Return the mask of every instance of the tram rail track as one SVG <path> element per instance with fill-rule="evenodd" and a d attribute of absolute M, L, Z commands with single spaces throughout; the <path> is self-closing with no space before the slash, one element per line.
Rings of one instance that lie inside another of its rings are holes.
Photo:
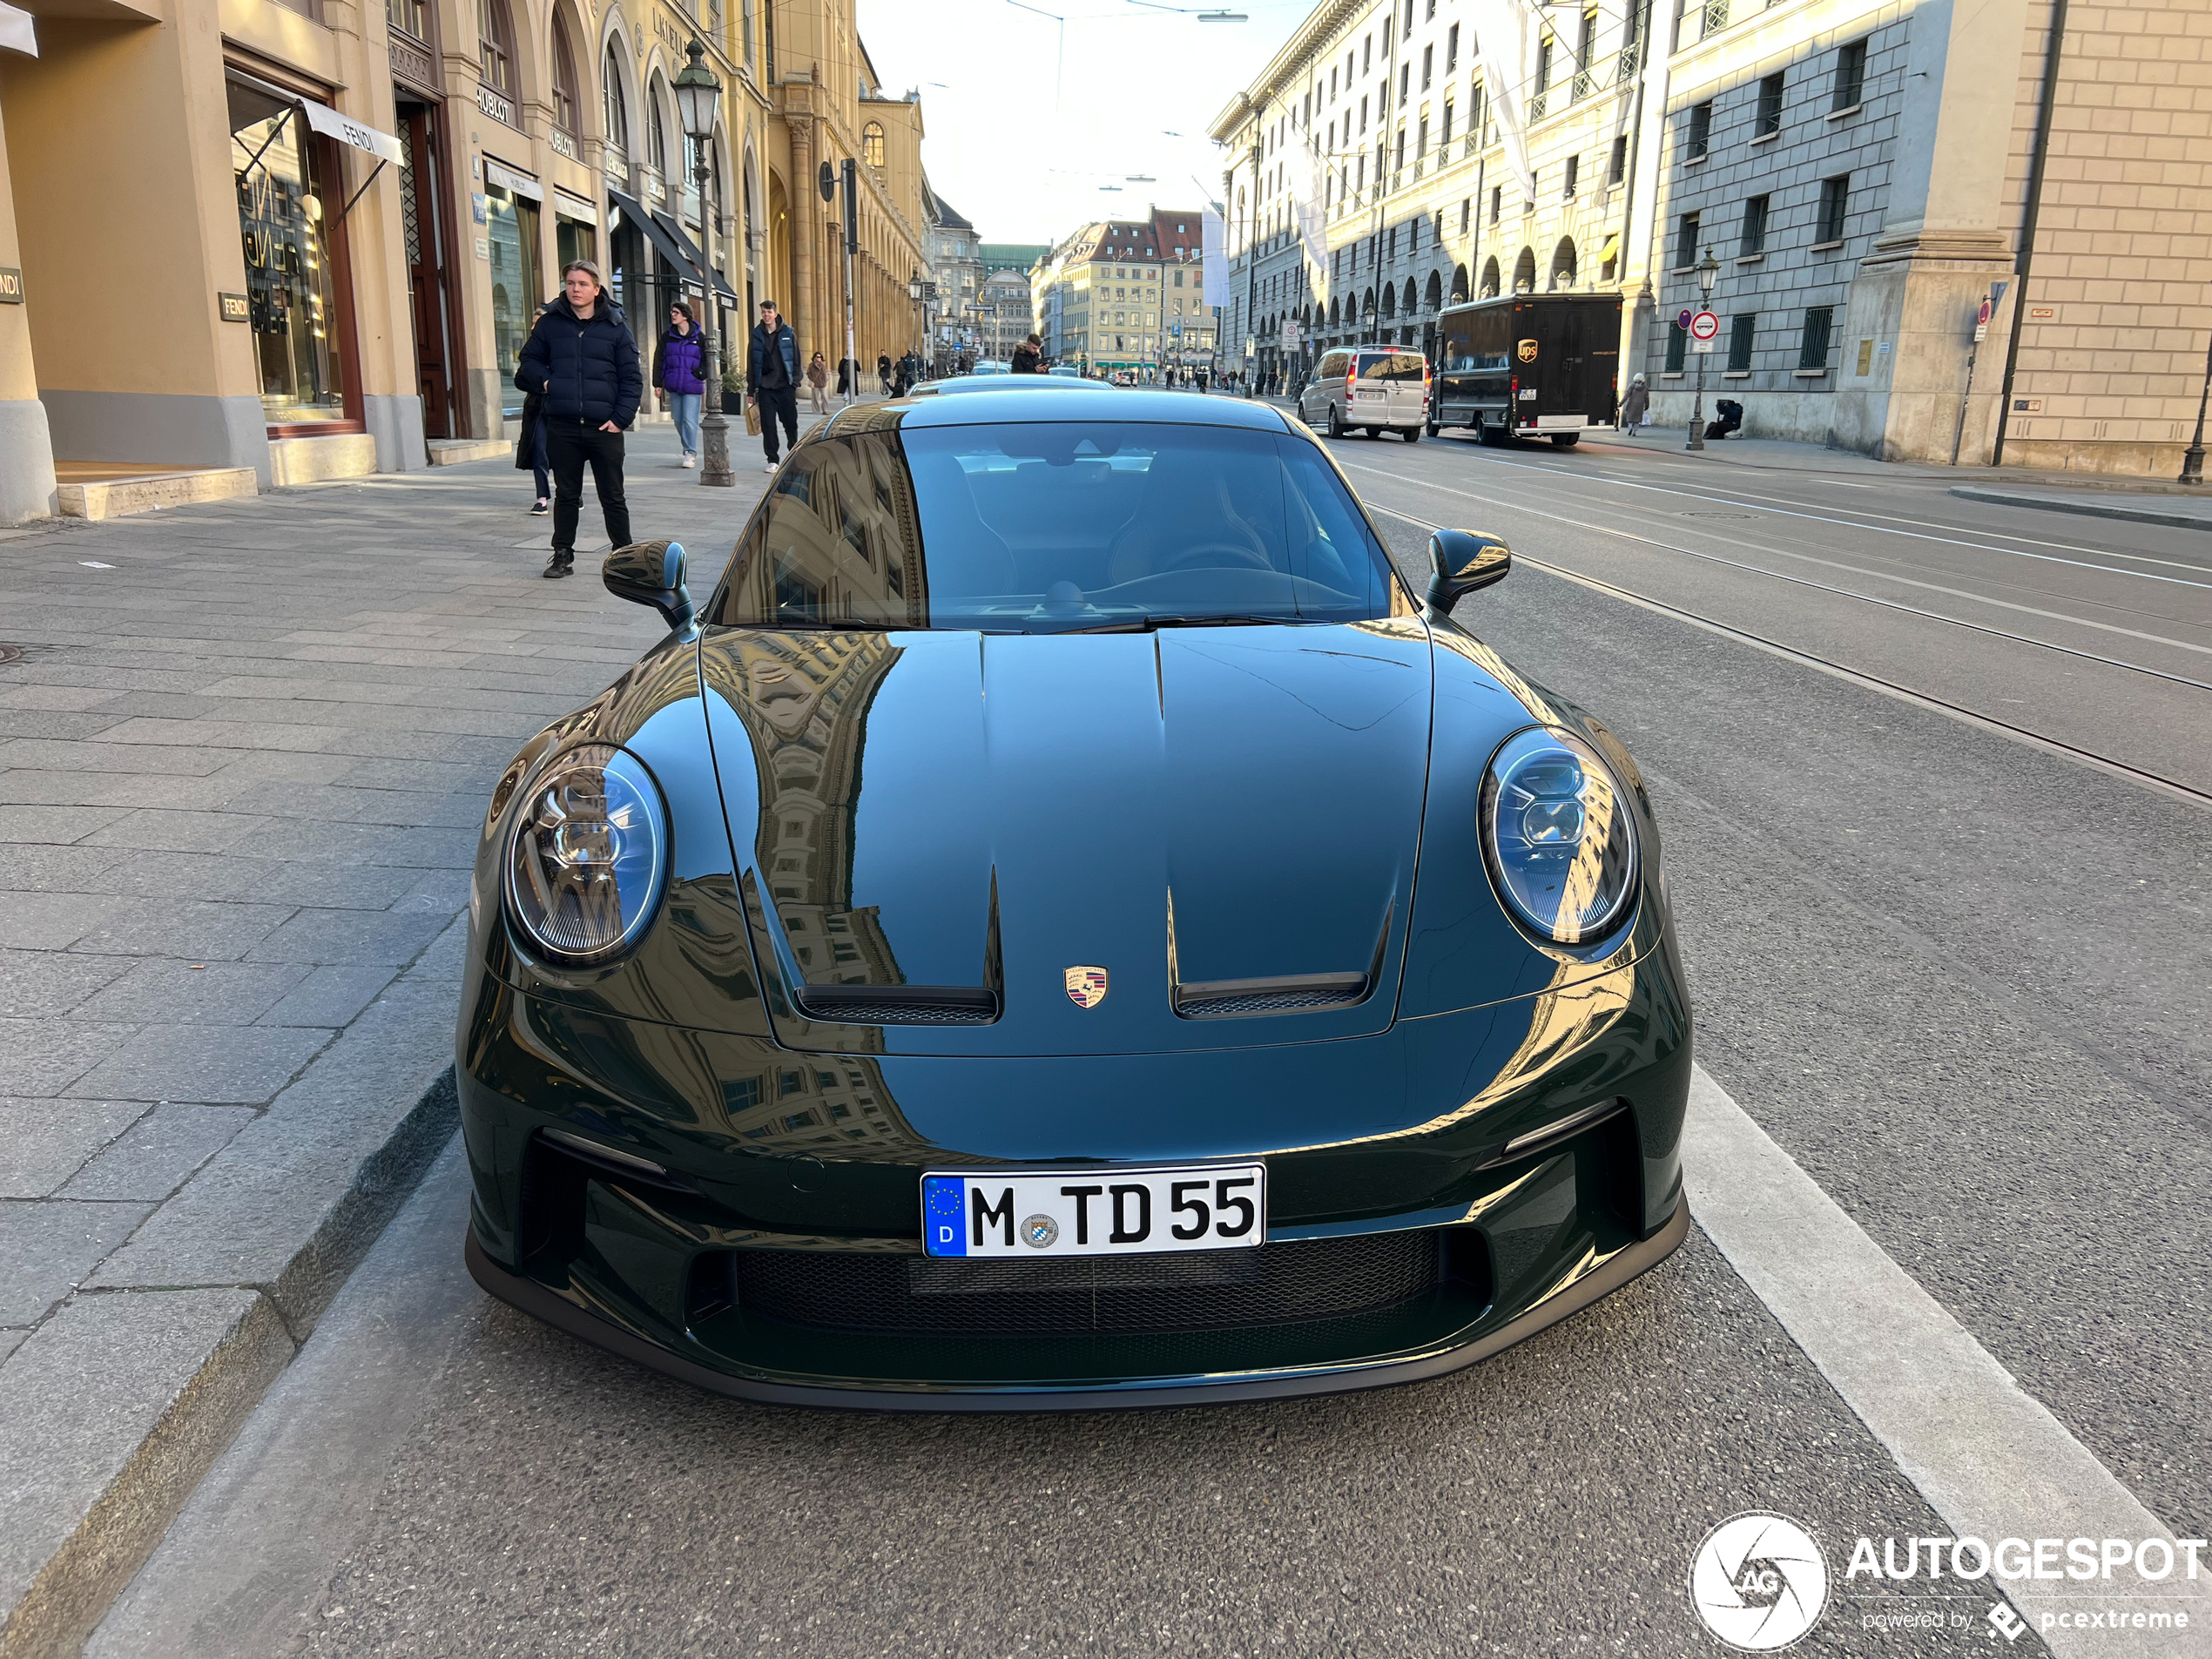
<path fill-rule="evenodd" d="M 1881 676 L 1565 566 L 1515 551 L 1514 563 L 1747 644 L 1766 652 L 2143 786 L 2201 808 L 2212 809 L 2212 794 L 2155 772 L 2067 742 Z M 1748 565 L 1739 568 L 1970 629 L 2208 691 L 2212 685 L 2132 664 L 1993 629 Z M 1445 527 L 1371 501 L 1367 504 L 1374 510 L 1431 532 Z M 1623 530 L 1611 533 L 1676 551 L 1686 551 Z M 1608 528 L 1560 519 L 1590 529 Z"/>

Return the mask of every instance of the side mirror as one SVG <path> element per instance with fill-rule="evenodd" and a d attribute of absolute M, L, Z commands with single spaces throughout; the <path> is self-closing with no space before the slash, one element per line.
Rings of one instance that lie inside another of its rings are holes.
<path fill-rule="evenodd" d="M 679 542 L 658 541 L 631 543 L 610 550 L 603 564 L 603 579 L 608 590 L 620 598 L 658 608 L 673 631 L 682 632 L 691 626 L 695 611 L 685 585 L 685 553 Z"/>
<path fill-rule="evenodd" d="M 1429 550 L 1433 572 L 1427 594 L 1429 606 L 1447 617 L 1460 598 L 1503 579 L 1511 570 L 1511 550 L 1501 538 L 1484 533 L 1459 529 L 1440 529 L 1431 536 Z"/>

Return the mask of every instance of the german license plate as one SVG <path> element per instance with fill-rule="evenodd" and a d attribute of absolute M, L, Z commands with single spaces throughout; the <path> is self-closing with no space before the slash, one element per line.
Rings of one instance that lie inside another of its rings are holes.
<path fill-rule="evenodd" d="M 925 1253 L 934 1257 L 1033 1258 L 1043 1256 L 1147 1254 L 1258 1246 L 1266 1238 L 1265 1166 L 1255 1163 L 1159 1169 L 925 1174 L 922 1183 Z"/>

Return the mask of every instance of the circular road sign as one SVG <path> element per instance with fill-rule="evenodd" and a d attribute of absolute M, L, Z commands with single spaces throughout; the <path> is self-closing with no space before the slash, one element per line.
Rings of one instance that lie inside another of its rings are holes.
<path fill-rule="evenodd" d="M 1695 339 L 1702 341 L 1714 340 L 1718 333 L 1719 320 L 1716 315 L 1709 311 L 1700 311 L 1691 320 L 1689 326 L 1690 333 Z"/>
<path fill-rule="evenodd" d="M 1689 327 L 1695 314 L 1688 308 L 1684 308 L 1678 314 L 1676 320 L 1678 326 L 1687 330 Z"/>

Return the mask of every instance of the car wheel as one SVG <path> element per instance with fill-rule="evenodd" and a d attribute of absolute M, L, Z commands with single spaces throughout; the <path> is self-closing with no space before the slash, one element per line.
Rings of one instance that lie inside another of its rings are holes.
<path fill-rule="evenodd" d="M 1550 440 L 1554 446 L 1561 448 L 1573 448 L 1579 442 L 1581 434 L 1559 434 L 1552 435 Z"/>
<path fill-rule="evenodd" d="M 1487 447 L 1501 447 L 1507 442 L 1507 434 L 1501 426 L 1485 422 L 1478 424 L 1477 431 L 1480 442 Z"/>
<path fill-rule="evenodd" d="M 1332 402 L 1329 405 L 1326 422 L 1328 435 L 1333 439 L 1342 439 L 1346 433 L 1338 407 Z"/>
<path fill-rule="evenodd" d="M 1381 428 L 1371 426 L 1362 428 L 1362 435 L 1371 441 L 1379 440 L 1381 435 Z"/>
<path fill-rule="evenodd" d="M 1426 423 L 1426 430 L 1428 436 L 1432 438 L 1438 437 L 1440 431 L 1440 424 L 1434 421 L 1431 421 Z"/>
<path fill-rule="evenodd" d="M 1419 442 L 1422 435 L 1422 428 L 1417 425 L 1400 429 L 1400 435 L 1405 442 L 1411 444 Z"/>

